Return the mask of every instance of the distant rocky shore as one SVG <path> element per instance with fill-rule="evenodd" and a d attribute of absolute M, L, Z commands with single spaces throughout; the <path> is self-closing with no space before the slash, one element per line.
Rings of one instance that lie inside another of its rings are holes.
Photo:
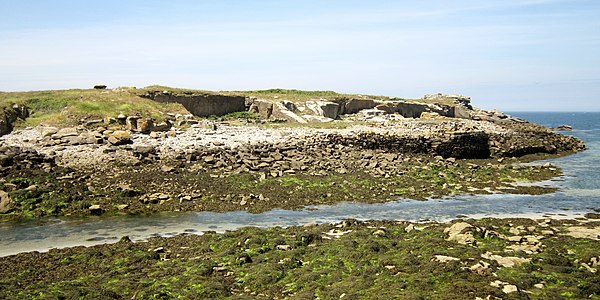
<path fill-rule="evenodd" d="M 453 95 L 433 95 L 424 97 L 424 103 L 395 100 L 341 99 L 329 101 L 320 100 L 301 102 L 263 100 L 249 97 L 214 95 L 175 94 L 168 92 L 149 92 L 143 96 L 162 102 L 179 101 L 194 115 L 173 115 L 161 123 L 147 117 L 121 115 L 81 121 L 81 126 L 63 128 L 43 125 L 17 130 L 0 137 L 0 160 L 3 186 L 0 214 L 16 216 L 33 216 L 115 212 L 141 213 L 165 210 L 237 210 L 264 211 L 275 207 L 296 208 L 308 205 L 341 201 L 387 201 L 398 197 L 423 198 L 464 193 L 515 192 L 538 193 L 553 190 L 540 187 L 519 187 L 516 179 L 544 180 L 561 174 L 554 166 L 523 167 L 512 164 L 532 155 L 562 155 L 586 149 L 582 141 L 555 133 L 549 129 L 494 111 L 486 111 L 473 108 L 468 97 Z M 263 121 L 204 119 L 197 117 L 206 114 L 237 112 L 242 109 L 264 116 Z M 28 114 L 26 107 L 13 106 L 7 109 L 21 112 L 5 117 L 4 125 Z M 277 126 L 283 120 L 290 126 Z M 343 124 L 340 129 L 328 124 Z"/>

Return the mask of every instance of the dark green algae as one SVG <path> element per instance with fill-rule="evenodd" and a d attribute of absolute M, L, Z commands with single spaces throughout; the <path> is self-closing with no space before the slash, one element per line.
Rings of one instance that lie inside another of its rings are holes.
<path fill-rule="evenodd" d="M 17 165 L 2 170 L 3 182 L 14 187 L 8 193 L 12 200 L 14 207 L 10 212 L 0 215 L 0 219 L 9 220 L 49 216 L 83 216 L 93 214 L 150 214 L 163 211 L 213 211 L 218 212 L 244 210 L 254 213 L 264 212 L 275 208 L 288 209 L 298 209 L 312 205 L 352 202 L 377 203 L 403 198 L 423 200 L 463 194 L 485 194 L 493 192 L 528 194 L 538 194 L 554 192 L 557 188 L 530 184 L 562 175 L 560 168 L 554 166 L 530 165 L 519 164 L 528 159 L 507 159 L 501 162 L 493 159 L 451 161 L 416 155 L 411 163 L 401 163 L 403 170 L 394 176 L 380 176 L 360 171 L 339 173 L 333 172 L 318 175 L 300 172 L 279 177 L 271 177 L 248 173 L 235 174 L 225 177 L 197 168 L 191 163 L 182 163 L 172 172 L 162 172 L 160 163 L 149 163 L 134 167 L 122 166 L 113 174 L 87 174 L 56 166 L 50 171 L 35 167 L 21 168 Z M 93 205 L 99 205 L 101 209 L 92 211 L 88 208 Z"/>
<path fill-rule="evenodd" d="M 484 219 L 454 221 L 468 223 L 474 226 L 475 245 L 465 245 L 447 240 L 448 235 L 444 231 L 450 224 L 431 223 L 411 224 L 406 222 L 376 221 L 363 222 L 348 220 L 338 224 L 311 225 L 299 227 L 262 229 L 250 227 L 222 234 L 208 232 L 203 235 L 181 235 L 170 238 L 153 238 L 146 242 L 133 243 L 126 238 L 114 244 L 51 250 L 46 253 L 22 253 L 0 259 L 0 299 L 200 299 L 204 298 L 241 299 L 467 299 L 494 297 L 505 299 L 600 299 L 600 276 L 581 266 L 600 256 L 599 241 L 560 235 L 570 225 L 599 228 L 600 222 L 592 220 L 580 221 L 550 221 L 542 227 L 541 222 L 528 219 Z M 529 228 L 528 233 L 544 236 L 540 253 L 506 252 L 506 247 L 513 243 L 499 236 L 510 235 L 510 229 L 518 226 Z M 482 258 L 485 252 L 527 258 L 531 261 L 514 267 L 503 267 L 494 261 Z M 516 286 L 519 290 L 508 294 L 489 284 L 497 280 Z M 488 263 L 490 272 L 479 274 L 469 268 L 481 261 Z M 438 254 L 458 259 L 443 263 L 436 260 Z"/>

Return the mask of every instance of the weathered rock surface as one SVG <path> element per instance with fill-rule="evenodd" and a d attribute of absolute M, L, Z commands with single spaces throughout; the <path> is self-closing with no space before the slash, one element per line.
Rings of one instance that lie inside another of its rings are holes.
<path fill-rule="evenodd" d="M 11 211 L 14 207 L 14 203 L 13 203 L 11 198 L 10 198 L 9 194 L 4 191 L 0 190 L 0 214 L 3 214 Z"/>
<path fill-rule="evenodd" d="M 131 140 L 131 136 L 129 132 L 121 130 L 118 130 L 114 132 L 108 137 L 108 141 L 111 145 L 115 145 L 115 146 L 127 144 L 132 142 Z"/>
<path fill-rule="evenodd" d="M 0 136 L 7 134 L 11 132 L 13 128 L 13 124 L 18 118 L 23 120 L 29 116 L 29 111 L 27 107 L 16 104 L 12 105 L 3 109 L 0 109 Z"/>
<path fill-rule="evenodd" d="M 332 119 L 337 119 L 339 114 L 340 105 L 336 103 L 327 101 L 307 101 L 305 104 L 307 109 L 315 115 Z"/>
<path fill-rule="evenodd" d="M 152 91 L 141 96 L 163 103 L 180 103 L 191 113 L 197 116 L 205 116 L 218 115 L 216 116 L 224 115 L 229 113 L 246 111 L 246 97 L 242 96 L 234 96 L 215 94 L 177 94 L 166 91 Z"/>
<path fill-rule="evenodd" d="M 472 232 L 469 230 L 474 227 L 470 224 L 465 222 L 457 222 L 443 231 L 448 235 L 447 241 L 454 241 L 460 244 L 471 244 L 475 243 L 475 239 Z"/>

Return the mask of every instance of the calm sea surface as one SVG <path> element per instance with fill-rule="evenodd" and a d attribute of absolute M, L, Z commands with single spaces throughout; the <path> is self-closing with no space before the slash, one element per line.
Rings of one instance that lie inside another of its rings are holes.
<path fill-rule="evenodd" d="M 143 240 L 155 235 L 170 236 L 182 233 L 198 233 L 209 230 L 220 231 L 231 230 L 246 226 L 290 226 L 314 223 L 335 222 L 348 218 L 364 220 L 373 219 L 407 220 L 411 221 L 428 220 L 446 221 L 461 216 L 475 217 L 494 216 L 574 216 L 600 209 L 600 113 L 561 113 L 513 112 L 512 115 L 551 127 L 567 124 L 573 126 L 574 130 L 563 133 L 583 139 L 590 150 L 566 157 L 550 160 L 554 164 L 561 166 L 566 175 L 542 184 L 559 186 L 559 192 L 540 196 L 495 194 L 491 195 L 467 195 L 428 201 L 400 200 L 382 204 L 366 204 L 344 203 L 334 205 L 313 207 L 298 211 L 274 210 L 259 214 L 251 214 L 244 212 L 214 213 L 207 212 L 197 213 L 167 213 L 150 217 L 115 217 L 76 219 L 47 219 L 15 224 L 0 224 L 0 256 L 34 250 L 43 251 L 51 248 L 114 242 L 126 235 L 135 240 Z"/>

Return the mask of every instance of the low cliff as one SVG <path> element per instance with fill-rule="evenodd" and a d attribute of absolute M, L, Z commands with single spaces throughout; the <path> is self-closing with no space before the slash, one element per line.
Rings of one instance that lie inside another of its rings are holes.
<path fill-rule="evenodd" d="M 167 91 L 149 91 L 140 96 L 162 103 L 177 103 L 181 104 L 193 115 L 202 117 L 206 117 L 214 115 L 219 116 L 235 112 L 241 112 L 246 110 L 246 97 L 242 96 L 203 93 L 174 93 Z"/>

